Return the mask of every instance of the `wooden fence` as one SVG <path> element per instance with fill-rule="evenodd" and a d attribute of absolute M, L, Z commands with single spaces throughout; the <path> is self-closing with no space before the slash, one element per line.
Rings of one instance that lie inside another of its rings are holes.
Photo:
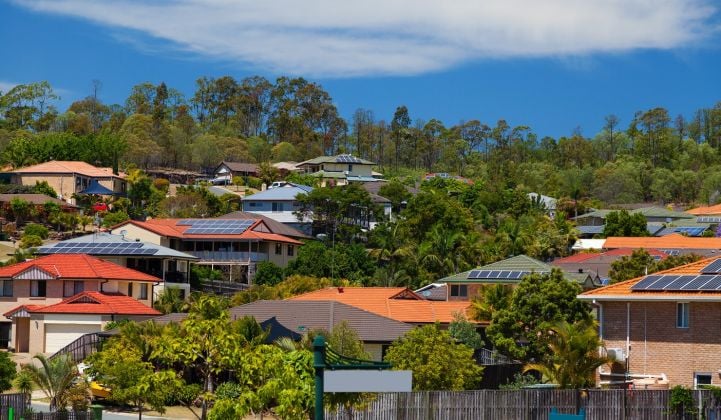
<path fill-rule="evenodd" d="M 531 420 L 548 420 L 551 408 L 555 407 L 561 413 L 575 413 L 580 408 L 586 408 L 586 420 L 672 420 L 680 418 L 669 410 L 670 390 L 590 390 L 583 392 L 572 390 L 527 389 L 523 390 L 509 390 L 447 391 L 379 394 L 363 409 L 333 412 L 326 410 L 326 420 L 428 420 L 432 419 L 457 420 L 473 419 L 482 420 L 508 419 Z M 693 391 L 695 415 L 685 417 L 689 419 L 721 419 L 721 408 L 709 390 Z"/>
<path fill-rule="evenodd" d="M 25 411 L 26 405 L 26 395 L 19 393 L 15 393 L 13 394 L 0 394 L 0 419 L 4 420 L 8 419 L 9 408 L 12 407 L 14 411 L 15 420 L 21 417 Z"/>

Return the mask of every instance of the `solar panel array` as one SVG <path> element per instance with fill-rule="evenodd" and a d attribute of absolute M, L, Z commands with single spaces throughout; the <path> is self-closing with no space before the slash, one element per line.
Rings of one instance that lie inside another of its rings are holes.
<path fill-rule="evenodd" d="M 700 223 L 721 223 L 721 217 L 715 216 L 699 216 L 701 217 L 697 217 L 697 222 Z"/>
<path fill-rule="evenodd" d="M 239 219 L 185 219 L 178 222 L 178 225 L 191 226 L 183 233 L 190 234 L 241 234 L 256 222 L 255 220 Z"/>
<path fill-rule="evenodd" d="M 520 279 L 526 275 L 531 273 L 527 271 L 519 271 L 497 270 L 473 270 L 468 274 L 467 279 L 506 279 L 513 280 Z"/>
<path fill-rule="evenodd" d="M 631 290 L 638 291 L 716 291 L 721 290 L 721 275 L 706 274 L 698 275 L 648 275 L 631 287 Z"/>
<path fill-rule="evenodd" d="M 363 163 L 360 159 L 348 154 L 341 154 L 336 157 L 336 163 Z"/>
<path fill-rule="evenodd" d="M 63 242 L 50 246 L 41 248 L 39 253 L 48 254 L 81 254 L 104 255 L 153 255 L 157 253 L 159 249 L 151 248 L 145 248 L 143 243 L 137 242 L 117 243 L 113 242 L 105 243 L 64 242 Z"/>
<path fill-rule="evenodd" d="M 715 260 L 702 269 L 701 272 L 705 274 L 721 274 L 721 258 Z"/>
<path fill-rule="evenodd" d="M 702 236 L 703 234 L 707 229 L 706 227 L 677 227 L 673 229 L 678 233 L 683 233 L 689 236 L 693 237 Z"/>

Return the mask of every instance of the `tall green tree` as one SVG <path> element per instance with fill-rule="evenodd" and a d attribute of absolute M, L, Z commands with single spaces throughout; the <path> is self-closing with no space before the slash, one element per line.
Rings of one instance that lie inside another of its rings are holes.
<path fill-rule="evenodd" d="M 463 344 L 458 344 L 448 331 L 440 329 L 438 325 L 427 325 L 411 330 L 392 344 L 387 351 L 385 360 L 391 363 L 395 370 L 413 370 L 413 387 L 414 391 L 431 390 L 455 390 L 472 389 L 479 383 L 483 371 L 482 367 L 476 364 L 473 358 L 473 349 Z"/>
<path fill-rule="evenodd" d="M 555 269 L 549 274 L 531 274 L 526 276 L 514 290 L 508 306 L 495 311 L 486 332 L 487 337 L 497 350 L 513 358 L 523 361 L 541 361 L 548 353 L 547 345 L 549 326 L 564 320 L 570 323 L 591 319 L 590 306 L 585 302 L 579 300 L 575 297 L 582 292 L 580 286 L 565 279 L 561 271 Z"/>

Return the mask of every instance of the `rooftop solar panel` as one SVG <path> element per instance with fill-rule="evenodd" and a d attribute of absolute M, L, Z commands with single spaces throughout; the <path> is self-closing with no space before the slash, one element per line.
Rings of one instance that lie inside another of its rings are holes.
<path fill-rule="evenodd" d="M 631 287 L 631 290 L 646 290 L 647 288 L 648 287 L 654 283 L 659 280 L 660 276 L 656 275 L 650 275 L 645 277 L 641 280 Z"/>
<path fill-rule="evenodd" d="M 467 276 L 467 279 L 476 279 L 480 273 L 480 271 L 478 270 L 471 270 Z"/>
<path fill-rule="evenodd" d="M 695 275 L 687 275 L 679 277 L 675 280 L 664 286 L 664 290 L 682 290 L 684 286 L 688 285 L 691 282 L 698 276 Z"/>
<path fill-rule="evenodd" d="M 721 276 L 715 275 L 717 276 L 707 276 L 711 278 L 710 279 L 696 290 L 711 291 L 715 291 L 721 289 Z"/>
<path fill-rule="evenodd" d="M 717 274 L 721 273 L 721 258 L 720 258 L 713 261 L 702 269 L 701 272 L 704 273 L 708 273 Z"/>

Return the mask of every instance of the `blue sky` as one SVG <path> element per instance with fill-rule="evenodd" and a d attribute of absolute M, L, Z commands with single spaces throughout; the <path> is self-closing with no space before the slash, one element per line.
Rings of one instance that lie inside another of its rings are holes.
<path fill-rule="evenodd" d="M 588 136 L 599 131 L 605 115 L 615 113 L 625 128 L 635 112 L 660 105 L 688 117 L 699 107 L 709 107 L 721 100 L 719 15 L 710 0 L 500 0 L 443 2 L 427 0 L 368 0 L 347 5 L 329 0 L 268 0 L 264 2 L 240 0 L 168 0 L 153 2 L 134 0 L 34 0 L 0 1 L 0 91 L 18 83 L 46 80 L 62 95 L 60 109 L 89 94 L 92 79 L 102 80 L 101 99 L 107 103 L 122 103 L 133 85 L 146 81 L 165 83 L 191 96 L 197 77 L 231 75 L 237 79 L 258 74 L 273 79 L 279 75 L 302 76 L 322 84 L 334 99 L 342 115 L 349 118 L 358 107 L 373 110 L 377 119 L 390 120 L 397 105 L 407 105 L 412 118 L 438 118 L 449 126 L 463 120 L 477 119 L 490 124 L 503 117 L 513 125 L 529 125 L 539 137 L 568 135 L 578 126 Z"/>

